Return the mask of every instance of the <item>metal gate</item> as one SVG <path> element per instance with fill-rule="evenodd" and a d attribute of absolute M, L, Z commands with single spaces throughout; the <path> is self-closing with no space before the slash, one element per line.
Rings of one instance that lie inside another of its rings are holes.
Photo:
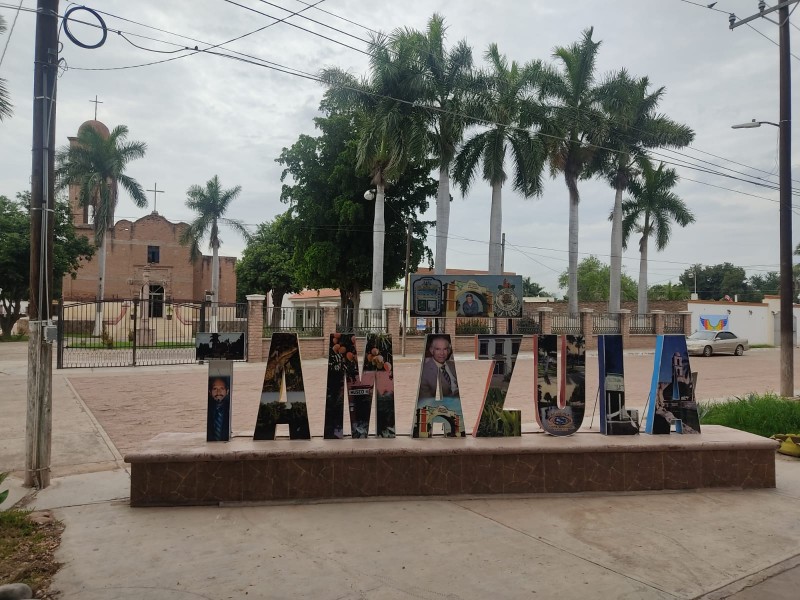
<path fill-rule="evenodd" d="M 107 300 L 103 302 L 60 302 L 59 309 L 57 359 L 57 368 L 137 366 L 195 363 L 195 336 L 198 331 L 209 331 L 210 302 L 177 302 L 152 295 L 148 300 Z M 247 331 L 247 308 L 245 304 L 223 305 L 218 306 L 217 327 L 220 332 Z"/>

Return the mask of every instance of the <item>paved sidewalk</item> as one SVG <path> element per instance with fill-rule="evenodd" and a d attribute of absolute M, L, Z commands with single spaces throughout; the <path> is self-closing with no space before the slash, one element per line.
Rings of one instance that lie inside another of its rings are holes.
<path fill-rule="evenodd" d="M 680 598 L 795 599 L 800 584 L 800 461 L 777 456 L 778 487 L 773 490 L 708 490 L 676 492 L 427 499 L 383 499 L 374 501 L 245 506 L 133 509 L 128 506 L 129 478 L 117 448 L 146 438 L 154 431 L 201 430 L 204 408 L 194 406 L 205 385 L 205 366 L 56 371 L 54 375 L 53 485 L 28 497 L 30 507 L 53 509 L 66 526 L 58 556 L 64 564 L 53 583 L 65 599 L 310 598 L 422 599 L 489 598 L 606 598 L 657 599 Z M 778 350 L 758 350 L 739 358 L 692 359 L 692 369 L 700 371 L 699 396 L 713 398 L 778 388 Z M 5 393 L 0 401 L 0 468 L 21 469 L 24 463 L 25 345 L 4 344 L 0 346 L 0 383 Z M 237 431 L 253 430 L 248 405 L 256 398 L 264 364 L 236 364 Z M 652 356 L 626 355 L 626 380 L 633 405 L 644 399 L 652 370 Z M 324 361 L 304 361 L 308 391 L 323 385 Z M 414 383 L 415 362 L 397 361 L 399 397 Z M 588 360 L 587 401 L 596 387 L 596 361 Z M 472 366 L 459 371 L 459 378 L 475 377 L 482 387 L 486 374 Z M 10 481 L 16 499 L 24 493 L 17 473 Z M 528 388 L 520 372 L 520 401 Z M 398 408 L 398 424 L 406 418 Z"/>

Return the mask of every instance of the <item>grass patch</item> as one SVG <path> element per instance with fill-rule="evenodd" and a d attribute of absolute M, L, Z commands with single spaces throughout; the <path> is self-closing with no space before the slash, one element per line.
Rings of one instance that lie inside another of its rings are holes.
<path fill-rule="evenodd" d="M 748 432 L 765 437 L 769 437 L 775 434 L 790 433 L 800 433 L 800 402 L 786 399 L 774 394 L 750 394 L 743 397 L 738 397 L 722 403 L 700 403 L 699 408 L 701 424 L 721 425 Z"/>
<path fill-rule="evenodd" d="M 4 338 L 0 336 L 0 343 L 5 342 L 17 342 L 28 341 L 28 334 L 20 334 L 18 335 L 13 335 L 8 338 Z"/>
<path fill-rule="evenodd" d="M 35 598 L 55 598 L 48 592 L 53 577 L 61 564 L 55 561 L 54 554 L 59 545 L 64 527 L 62 523 L 54 519 L 40 524 L 32 521 L 30 511 L 11 509 L 0 513 L 0 584 L 17 583 L 24 583 L 31 587 Z"/>
<path fill-rule="evenodd" d="M 775 346 L 768 344 L 750 344 L 750 349 L 770 348 L 774 348 Z"/>

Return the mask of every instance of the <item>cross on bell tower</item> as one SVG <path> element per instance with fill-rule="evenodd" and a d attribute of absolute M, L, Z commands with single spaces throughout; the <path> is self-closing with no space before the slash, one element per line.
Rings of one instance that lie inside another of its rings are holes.
<path fill-rule="evenodd" d="M 157 185 L 157 183 L 154 183 L 154 188 L 152 189 L 147 189 L 146 191 L 155 193 L 154 194 L 154 202 L 152 214 L 158 215 L 157 208 L 157 194 L 160 193 L 164 193 L 164 190 L 158 190 Z"/>
<path fill-rule="evenodd" d="M 97 114 L 98 104 L 103 103 L 102 101 L 99 101 L 97 95 L 96 95 L 94 100 L 90 100 L 89 102 L 95 104 L 94 111 L 94 120 L 97 120 Z"/>

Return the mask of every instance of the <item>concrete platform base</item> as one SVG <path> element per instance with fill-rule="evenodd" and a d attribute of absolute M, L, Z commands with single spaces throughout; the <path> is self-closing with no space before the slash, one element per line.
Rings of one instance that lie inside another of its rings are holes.
<path fill-rule="evenodd" d="M 704 426 L 702 435 L 669 435 L 605 436 L 591 431 L 560 439 L 541 433 L 530 433 L 518 438 L 414 439 L 410 438 L 351 440 L 298 440 L 254 441 L 249 438 L 236 438 L 228 443 L 206 443 L 204 434 L 160 434 L 148 442 L 143 450 L 125 455 L 125 461 L 131 464 L 131 506 L 212 505 L 222 503 L 389 496 L 439 496 L 473 494 L 601 492 L 711 488 L 775 488 L 775 441 L 719 426 Z"/>

